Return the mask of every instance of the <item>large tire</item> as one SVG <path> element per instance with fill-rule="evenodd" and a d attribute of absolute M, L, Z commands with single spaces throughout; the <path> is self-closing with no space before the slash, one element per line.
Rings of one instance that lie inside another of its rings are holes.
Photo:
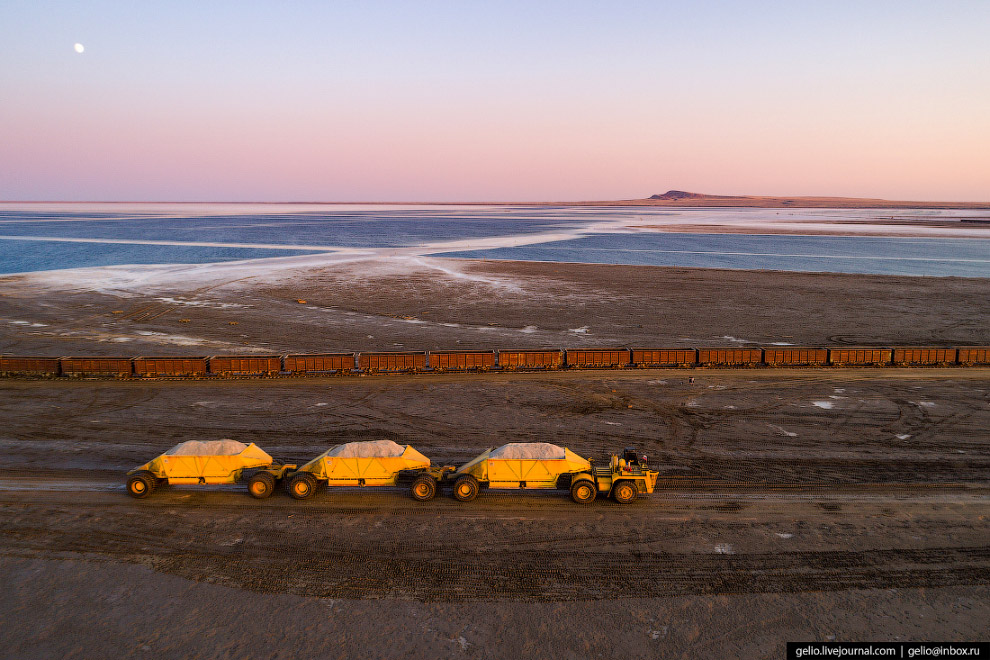
<path fill-rule="evenodd" d="M 453 495 L 458 501 L 465 502 L 469 502 L 473 500 L 477 497 L 480 488 L 477 479 L 470 475 L 463 475 L 456 480 L 453 487 Z"/>
<path fill-rule="evenodd" d="M 626 504 L 630 503 L 636 499 L 638 494 L 635 483 L 628 480 L 623 480 L 614 484 L 612 494 L 615 501 L 621 504 Z"/>
<path fill-rule="evenodd" d="M 424 502 L 432 500 L 435 496 L 437 491 L 437 483 L 435 479 L 428 475 L 424 474 L 416 478 L 411 485 L 411 493 L 413 498 L 418 501 Z"/>
<path fill-rule="evenodd" d="M 257 499 L 265 499 L 271 496 L 275 490 L 276 482 L 275 476 L 268 472 L 263 471 L 257 473 L 250 478 L 248 482 L 248 491 L 251 496 Z"/>
<path fill-rule="evenodd" d="M 295 476 L 289 481 L 288 488 L 290 494 L 294 499 L 301 500 L 309 499 L 315 494 L 318 484 L 317 479 L 311 474 L 306 471 Z"/>
<path fill-rule="evenodd" d="M 126 485 L 127 492 L 133 497 L 141 499 L 146 497 L 154 492 L 156 484 L 156 477 L 150 472 L 146 471 L 142 471 L 130 476 L 127 480 Z"/>
<path fill-rule="evenodd" d="M 587 479 L 583 479 L 573 483 L 570 489 L 571 497 L 573 501 L 579 504 L 590 504 L 596 499 L 597 493 L 597 488 L 594 482 Z"/>

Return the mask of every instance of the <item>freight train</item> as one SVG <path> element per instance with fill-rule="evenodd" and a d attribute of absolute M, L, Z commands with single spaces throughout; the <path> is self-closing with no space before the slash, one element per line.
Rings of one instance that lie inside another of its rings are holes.
<path fill-rule="evenodd" d="M 456 350 L 268 355 L 97 357 L 28 357 L 0 355 L 0 376 L 113 378 L 200 378 L 386 374 L 393 373 L 446 373 L 577 370 L 582 369 L 693 368 L 718 367 L 820 367 L 963 366 L 990 365 L 990 347 L 842 347 L 825 348 L 789 347 L 755 348 L 602 348 L 535 350 Z"/>

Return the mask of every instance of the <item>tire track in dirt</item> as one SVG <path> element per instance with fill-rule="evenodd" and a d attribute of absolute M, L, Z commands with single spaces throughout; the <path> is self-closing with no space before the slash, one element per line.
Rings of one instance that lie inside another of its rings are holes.
<path fill-rule="evenodd" d="M 526 508 L 529 518 L 518 519 L 509 510 L 487 517 L 484 510 L 457 513 L 446 523 L 438 522 L 436 511 L 410 510 L 399 502 L 366 511 L 335 510 L 330 526 L 325 508 L 275 508 L 249 507 L 232 513 L 221 506 L 195 504 L 209 499 L 195 496 L 181 507 L 154 507 L 70 505 L 23 507 L 4 505 L 0 512 L 0 532 L 5 540 L 0 554 L 19 557 L 86 558 L 142 563 L 164 573 L 266 593 L 285 593 L 334 598 L 399 598 L 434 601 L 509 599 L 527 601 L 556 601 L 698 594 L 789 593 L 879 588 L 908 588 L 990 584 L 990 545 L 957 543 L 936 546 L 741 552 L 688 552 L 657 549 L 657 527 L 629 528 L 650 518 L 626 512 L 588 518 L 582 512 L 561 512 L 560 524 L 545 524 L 557 518 L 556 501 Z"/>
<path fill-rule="evenodd" d="M 269 546 L 233 540 L 227 548 L 207 543 L 198 548 L 155 533 L 96 533 L 83 537 L 54 534 L 44 528 L 5 530 L 8 540 L 5 555 L 61 557 L 98 555 L 148 564 L 158 570 L 199 581 L 217 582 L 249 590 L 337 598 L 377 598 L 395 596 L 431 601 L 503 598 L 542 601 L 655 596 L 823 591 L 872 588 L 908 588 L 990 584 L 990 546 L 911 548 L 858 551 L 792 552 L 737 554 L 686 554 L 640 551 L 573 549 L 554 542 L 505 549 L 468 547 L 436 540 L 416 544 L 398 538 L 362 544 L 359 548 L 341 548 L 339 544 L 317 549 L 305 540 L 282 536 Z"/>

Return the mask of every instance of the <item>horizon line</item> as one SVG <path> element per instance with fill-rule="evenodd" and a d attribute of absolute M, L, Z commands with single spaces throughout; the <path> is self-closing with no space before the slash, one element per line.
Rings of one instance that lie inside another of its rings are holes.
<path fill-rule="evenodd" d="M 891 200 L 883 198 L 818 195 L 724 195 L 692 193 L 688 196 L 669 199 L 644 197 L 640 198 L 608 200 L 530 201 L 369 201 L 285 200 L 281 201 L 265 200 L 119 200 L 80 199 L 66 200 L 24 199 L 12 200 L 0 199 L 0 204 L 150 204 L 154 205 L 177 204 L 232 204 L 269 205 L 391 205 L 414 206 L 610 206 L 707 207 L 777 207 L 786 208 L 829 207 L 829 201 L 844 206 L 859 206 L 867 208 L 882 208 L 886 206 L 953 208 L 990 208 L 990 201 Z"/>

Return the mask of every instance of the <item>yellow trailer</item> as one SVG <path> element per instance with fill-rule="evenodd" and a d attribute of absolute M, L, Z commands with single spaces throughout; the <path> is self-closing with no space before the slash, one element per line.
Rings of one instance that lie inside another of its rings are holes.
<path fill-rule="evenodd" d="M 129 471 L 126 486 L 129 494 L 138 498 L 143 498 L 154 492 L 160 484 L 232 484 L 240 480 L 243 469 L 272 467 L 273 458 L 254 444 L 246 444 L 233 440 L 225 439 L 216 441 L 189 441 L 179 444 L 147 463 Z"/>
<path fill-rule="evenodd" d="M 438 483 L 444 471 L 454 468 L 431 468 L 431 460 L 409 445 L 403 446 L 388 440 L 343 443 L 333 447 L 299 468 L 289 476 L 288 489 L 291 496 L 297 499 L 306 499 L 312 496 L 320 484 L 331 486 L 394 486 L 404 480 L 413 479 L 412 492 L 416 500 L 429 500 L 435 495 Z"/>
<path fill-rule="evenodd" d="M 561 477 L 591 471 L 591 462 L 566 448 L 547 443 L 510 443 L 498 448 L 489 449 L 458 469 L 451 477 L 454 481 L 454 497 L 461 501 L 471 501 L 476 497 L 482 484 L 491 488 L 508 489 L 554 489 L 560 487 Z"/>

